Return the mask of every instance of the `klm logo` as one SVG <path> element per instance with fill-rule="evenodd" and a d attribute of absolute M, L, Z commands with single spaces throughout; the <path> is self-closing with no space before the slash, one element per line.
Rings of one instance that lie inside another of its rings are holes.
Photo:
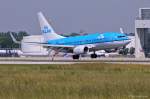
<path fill-rule="evenodd" d="M 102 34 L 101 33 L 98 37 L 98 39 L 104 39 L 104 35 Z"/>
<path fill-rule="evenodd" d="M 45 25 L 42 31 L 44 33 L 50 33 L 52 31 L 46 26 Z"/>

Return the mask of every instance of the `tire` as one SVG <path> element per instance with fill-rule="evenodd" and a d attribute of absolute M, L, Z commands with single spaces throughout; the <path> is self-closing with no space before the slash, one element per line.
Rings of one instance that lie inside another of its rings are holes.
<path fill-rule="evenodd" d="M 78 55 L 73 55 L 72 58 L 75 59 L 79 59 L 80 56 Z"/>
<path fill-rule="evenodd" d="M 91 54 L 91 58 L 97 58 L 97 54 Z"/>

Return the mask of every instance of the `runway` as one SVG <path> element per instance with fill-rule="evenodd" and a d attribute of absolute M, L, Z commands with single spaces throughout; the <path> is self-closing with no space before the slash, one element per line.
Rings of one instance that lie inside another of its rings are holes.
<path fill-rule="evenodd" d="M 4 61 L 0 61 L 0 64 L 76 64 L 73 62 L 36 62 L 22 61 L 6 61 L 8 62 Z"/>
<path fill-rule="evenodd" d="M 148 59 L 144 59 L 128 58 L 99 58 L 95 59 L 87 58 L 82 58 L 78 60 L 73 60 L 73 59 L 69 57 L 65 58 L 67 57 L 63 58 L 65 57 L 56 57 L 55 60 L 52 61 L 51 58 L 47 57 L 19 57 L 21 58 L 9 57 L 11 58 L 7 57 L 9 58 L 0 58 L 0 64 L 70 64 L 85 63 L 106 63 L 121 64 L 150 64 L 150 59 L 146 58 Z"/>

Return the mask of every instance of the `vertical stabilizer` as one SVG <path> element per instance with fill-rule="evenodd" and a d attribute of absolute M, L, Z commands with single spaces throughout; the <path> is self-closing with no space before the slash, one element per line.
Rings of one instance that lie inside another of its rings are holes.
<path fill-rule="evenodd" d="M 64 38 L 63 36 L 59 35 L 56 33 L 55 32 L 51 25 L 50 25 L 42 13 L 43 12 L 39 12 L 38 15 L 38 17 L 40 24 L 42 34 L 44 37 L 44 39 L 45 41 L 57 39 Z"/>

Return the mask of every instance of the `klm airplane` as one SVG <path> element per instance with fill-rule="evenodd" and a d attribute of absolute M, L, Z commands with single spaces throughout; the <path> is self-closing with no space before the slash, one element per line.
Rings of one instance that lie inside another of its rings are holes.
<path fill-rule="evenodd" d="M 38 13 L 38 18 L 40 23 L 41 29 L 42 34 L 44 38 L 44 42 L 43 43 L 39 43 L 35 42 L 33 43 L 41 44 L 45 47 L 49 48 L 50 49 L 55 50 L 55 54 L 54 57 L 57 53 L 62 52 L 73 53 L 72 58 L 75 59 L 79 59 L 80 55 L 83 54 L 89 54 L 87 53 L 93 51 L 93 54 L 90 55 L 92 59 L 93 58 L 97 58 L 97 54 L 94 52 L 98 50 L 116 49 L 123 47 L 130 43 L 130 41 L 128 37 L 125 34 L 121 33 L 112 32 L 98 33 L 94 33 L 82 36 L 69 37 L 65 37 L 57 34 L 41 12 Z"/>
<path fill-rule="evenodd" d="M 57 34 L 41 12 L 38 13 L 38 18 L 40 23 L 42 34 L 44 38 L 44 42 L 42 43 L 44 47 L 47 47 L 51 49 L 55 50 L 56 53 L 63 51 L 64 53 L 64 51 L 68 53 L 73 53 L 72 58 L 75 59 L 79 59 L 80 55 L 82 54 L 86 54 L 91 51 L 93 51 L 93 54 L 91 54 L 91 58 L 97 58 L 95 51 L 100 50 L 113 49 L 117 49 L 125 46 L 130 43 L 130 40 L 125 34 L 121 33 L 112 32 L 98 33 L 94 33 L 82 36 L 69 37 L 65 37 Z"/>

